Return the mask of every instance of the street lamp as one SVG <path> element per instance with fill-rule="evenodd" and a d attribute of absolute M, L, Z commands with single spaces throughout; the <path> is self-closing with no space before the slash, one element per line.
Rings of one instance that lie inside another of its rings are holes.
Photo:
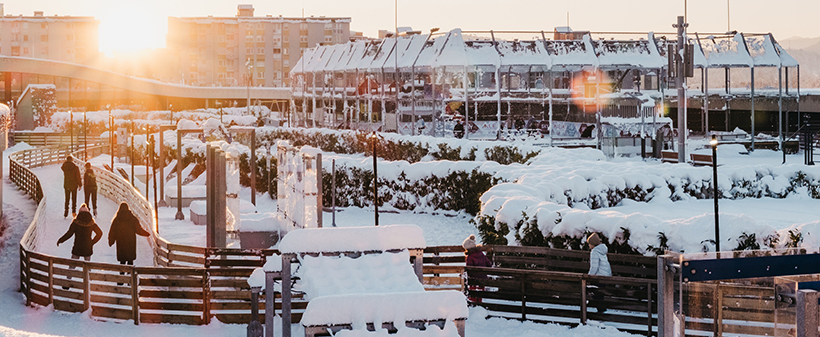
<path fill-rule="evenodd" d="M 373 186 L 374 184 L 373 191 L 374 207 L 375 211 L 374 216 L 375 222 L 375 226 L 379 225 L 378 200 L 378 185 L 377 162 L 377 150 L 376 143 L 378 140 L 378 135 L 374 130 L 370 138 L 371 138 L 373 153 Z"/>
<path fill-rule="evenodd" d="M 116 134 L 114 131 L 113 117 L 110 105 L 111 104 L 107 105 L 109 116 L 109 130 L 110 152 L 110 166 L 112 173 L 114 170 L 114 156 L 115 152 L 114 149 L 116 141 Z"/>
<path fill-rule="evenodd" d="M 134 177 L 134 129 L 135 127 L 133 119 L 131 122 L 130 135 L 130 153 L 131 173 L 130 178 L 131 176 L 131 181 L 132 187 L 135 186 Z"/>
<path fill-rule="evenodd" d="M 717 176 L 717 151 L 716 151 L 718 143 L 716 136 L 713 133 L 710 143 L 712 150 L 713 181 L 713 193 L 714 205 L 715 227 L 715 239 L 716 251 L 719 259 L 720 246 L 719 225 L 719 210 L 718 206 L 719 194 Z"/>
<path fill-rule="evenodd" d="M 84 139 L 84 160 L 86 161 L 88 160 L 87 145 L 87 132 L 88 134 L 87 116 L 86 111 L 83 111 L 83 121 L 84 133 L 83 131 Z"/>
<path fill-rule="evenodd" d="M 69 127 L 70 145 L 70 152 L 72 152 L 74 151 L 73 144 L 74 146 L 73 127 L 74 127 L 73 120 L 73 112 L 71 111 L 69 111 L 70 117 Z"/>

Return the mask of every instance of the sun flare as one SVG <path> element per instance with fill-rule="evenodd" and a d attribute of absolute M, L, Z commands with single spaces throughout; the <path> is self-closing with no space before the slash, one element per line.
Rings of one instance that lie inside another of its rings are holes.
<path fill-rule="evenodd" d="M 148 49 L 164 47 L 165 32 L 168 21 L 160 16 L 153 15 L 138 6 L 118 5 L 99 17 L 100 22 L 99 31 L 99 45 L 100 51 L 110 56 L 114 53 L 133 53 Z"/>

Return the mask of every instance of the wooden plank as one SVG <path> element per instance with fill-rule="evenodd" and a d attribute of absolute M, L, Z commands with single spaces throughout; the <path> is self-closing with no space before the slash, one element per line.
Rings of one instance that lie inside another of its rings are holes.
<path fill-rule="evenodd" d="M 139 292 L 139 298 L 153 298 L 176 299 L 202 299 L 202 291 L 182 291 L 160 290 L 152 290 L 141 289 Z"/>
<path fill-rule="evenodd" d="M 131 289 L 129 285 L 124 285 L 122 286 L 118 285 L 114 285 L 95 283 L 90 283 L 90 290 L 93 292 L 99 292 L 112 294 L 127 295 L 131 295 Z"/>
<path fill-rule="evenodd" d="M 81 270 L 74 269 L 60 268 L 54 267 L 53 270 L 54 275 L 70 276 L 76 278 L 82 278 L 83 274 Z"/>
<path fill-rule="evenodd" d="M 242 288 L 249 288 L 249 286 L 246 279 L 213 279 L 210 281 L 210 285 L 212 288 L 219 287 Z"/>
<path fill-rule="evenodd" d="M 160 279 L 144 278 L 140 278 L 140 286 L 147 286 L 170 287 L 182 287 L 201 288 L 203 284 L 202 280 L 192 279 Z"/>
<path fill-rule="evenodd" d="M 29 293 L 28 296 L 28 300 L 34 303 L 38 304 L 42 306 L 48 306 L 49 304 L 48 298 L 44 296 L 37 293 Z"/>
<path fill-rule="evenodd" d="M 445 253 L 460 252 L 464 252 L 464 248 L 462 246 L 454 245 L 452 246 L 442 246 L 426 247 L 424 250 L 424 254 Z"/>
<path fill-rule="evenodd" d="M 428 285 L 461 285 L 462 277 L 424 277 L 423 284 Z"/>
<path fill-rule="evenodd" d="M 53 289 L 53 291 L 55 298 L 60 297 L 60 298 L 67 299 L 82 300 L 84 296 L 83 293 L 74 291 L 66 290 L 65 290 L 61 288 L 56 288 L 58 289 Z"/>
<path fill-rule="evenodd" d="M 445 266 L 427 265 L 423 265 L 423 274 L 461 274 L 464 270 L 464 266 Z"/>
<path fill-rule="evenodd" d="M 207 263 L 212 267 L 234 267 L 232 266 L 241 267 L 260 267 L 264 265 L 264 261 L 258 260 L 250 260 L 228 259 L 208 259 Z"/>
<path fill-rule="evenodd" d="M 56 310 L 72 312 L 83 312 L 85 307 L 83 303 L 79 303 L 60 300 L 55 298 L 54 303 L 54 307 Z"/>
<path fill-rule="evenodd" d="M 168 250 L 172 252 L 177 252 L 175 251 L 191 253 L 201 255 L 204 260 L 204 256 L 208 249 L 207 248 L 192 246 L 176 244 L 168 242 L 167 246 Z"/>
<path fill-rule="evenodd" d="M 131 298 L 121 297 L 108 296 L 104 295 L 90 294 L 90 301 L 93 303 L 100 303 L 117 305 L 128 306 L 132 306 L 133 303 Z M 131 312 L 129 309 L 129 314 Z"/>
<path fill-rule="evenodd" d="M 424 264 L 438 264 L 445 263 L 460 264 L 464 264 L 466 260 L 465 256 L 426 256 L 422 259 Z"/>
<path fill-rule="evenodd" d="M 157 302 L 142 300 L 141 299 L 139 305 L 142 314 L 144 312 L 141 310 L 166 310 L 183 311 L 187 311 L 198 312 L 198 314 L 201 314 L 203 307 L 203 303 L 190 303 L 168 302 Z"/>
<path fill-rule="evenodd" d="M 96 281 L 115 282 L 120 283 L 127 284 L 131 282 L 131 277 L 129 272 L 129 275 L 108 274 L 94 273 L 89 273 L 90 279 Z"/>
<path fill-rule="evenodd" d="M 201 316 L 185 315 L 164 314 L 150 313 L 140 312 L 140 323 L 164 323 L 179 324 L 198 325 L 202 325 L 203 321 Z"/>
<path fill-rule="evenodd" d="M 147 267 L 135 267 L 136 271 L 142 276 L 153 275 L 164 275 L 187 276 L 200 276 L 204 269 L 196 268 L 169 268 Z"/>
<path fill-rule="evenodd" d="M 132 319 L 132 311 L 130 310 L 119 309 L 117 308 L 104 307 L 92 305 L 91 307 L 92 311 L 92 316 L 118 319 L 127 320 Z"/>
<path fill-rule="evenodd" d="M 50 294 L 49 293 L 49 286 L 40 284 L 41 283 L 34 282 L 30 282 L 28 285 L 31 291 L 32 290 L 38 291 L 46 295 Z"/>
<path fill-rule="evenodd" d="M 211 290 L 211 298 L 215 300 L 224 299 L 250 300 L 251 296 L 251 292 L 248 288 L 248 290 L 241 290 L 223 291 Z M 281 297 L 277 292 L 277 298 Z"/>
<path fill-rule="evenodd" d="M 90 270 L 96 270 L 116 272 L 122 272 L 130 274 L 134 267 L 130 265 L 110 264 L 106 263 L 92 262 L 86 262 L 85 265 L 87 265 Z"/>
<path fill-rule="evenodd" d="M 176 262 L 184 262 L 204 266 L 206 262 L 206 258 L 204 257 L 184 255 L 173 252 L 169 253 L 169 260 Z"/>
<path fill-rule="evenodd" d="M 209 269 L 208 272 L 211 277 L 242 277 L 246 278 L 251 275 L 255 268 L 223 268 L 219 269 Z"/>

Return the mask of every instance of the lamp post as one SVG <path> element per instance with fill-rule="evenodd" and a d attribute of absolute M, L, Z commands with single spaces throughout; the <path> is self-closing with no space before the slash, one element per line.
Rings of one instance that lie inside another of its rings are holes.
<path fill-rule="evenodd" d="M 73 112 L 71 111 L 69 111 L 70 117 L 69 128 L 70 144 L 70 148 L 69 152 L 73 152 L 74 148 L 73 147 L 74 142 L 73 131 L 73 126 L 74 128 L 73 121 Z"/>
<path fill-rule="evenodd" d="M 169 110 L 170 114 L 171 124 L 177 124 L 174 122 L 173 109 L 173 105 L 171 104 L 169 104 Z"/>
<path fill-rule="evenodd" d="M 252 64 L 250 59 L 247 59 L 245 64 L 247 68 L 248 72 L 247 73 L 247 79 L 246 83 L 247 93 L 246 114 L 250 116 L 250 85 L 253 78 L 252 76 L 253 64 Z"/>
<path fill-rule="evenodd" d="M 220 123 L 224 122 L 223 121 L 223 114 L 222 105 L 221 101 L 216 101 L 215 104 L 219 109 Z"/>
<path fill-rule="evenodd" d="M 84 130 L 83 134 L 84 138 L 84 160 L 86 161 L 88 160 L 87 145 L 87 136 L 88 132 L 87 117 L 86 111 L 83 111 L 83 124 Z"/>
<path fill-rule="evenodd" d="M 144 163 L 145 167 L 145 182 L 146 194 L 145 192 L 146 201 L 150 201 L 150 192 L 149 187 L 150 175 L 149 171 L 150 161 L 153 149 L 149 147 L 151 146 L 149 139 L 149 129 L 147 124 L 142 128 L 145 130 L 146 140 L 145 142 L 146 148 Z"/>
<path fill-rule="evenodd" d="M 375 210 L 374 214 L 375 226 L 379 225 L 378 200 L 378 183 L 377 164 L 377 160 L 376 143 L 378 139 L 378 134 L 374 131 L 370 138 L 371 138 L 373 153 L 373 175 L 374 177 L 373 182 L 373 186 L 374 210 Z"/>
<path fill-rule="evenodd" d="M 184 134 L 202 132 L 204 131 L 201 129 L 192 129 L 182 130 L 177 127 L 177 212 L 175 215 L 175 220 L 184 220 L 184 214 L 182 211 L 182 167 L 182 143 L 181 139 Z"/>
<path fill-rule="evenodd" d="M 131 140 L 130 141 L 130 155 L 131 173 L 130 178 L 131 176 L 131 181 L 132 187 L 135 186 L 134 177 L 134 129 L 135 127 L 133 119 L 131 122 L 130 135 Z"/>
<path fill-rule="evenodd" d="M 115 153 L 114 149 L 116 141 L 116 133 L 114 132 L 114 128 L 113 117 L 110 105 L 106 105 L 109 111 L 109 130 L 110 152 L 110 166 L 112 173 L 114 170 L 114 157 Z"/>
<path fill-rule="evenodd" d="M 719 224 L 719 210 L 718 206 L 719 194 L 717 176 L 717 148 L 718 142 L 716 138 L 716 135 L 712 135 L 710 143 L 712 150 L 713 181 L 714 214 L 715 218 L 715 241 L 717 256 L 719 258 L 720 247 Z"/>

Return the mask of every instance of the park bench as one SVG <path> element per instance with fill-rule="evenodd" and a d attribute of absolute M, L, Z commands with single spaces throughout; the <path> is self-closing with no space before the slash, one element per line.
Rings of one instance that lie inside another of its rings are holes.
<path fill-rule="evenodd" d="M 692 165 L 697 166 L 712 166 L 713 162 L 713 156 L 710 154 L 701 154 L 691 153 L 690 156 L 691 161 Z"/>
<path fill-rule="evenodd" d="M 678 154 L 677 152 L 669 151 L 661 151 L 661 162 L 666 163 L 678 163 Z"/>
<path fill-rule="evenodd" d="M 298 280 L 295 286 L 305 294 L 309 301 L 300 322 L 304 327 L 306 337 L 331 334 L 344 330 L 352 330 L 366 334 L 376 334 L 383 329 L 401 334 L 411 328 L 429 331 L 429 335 L 464 336 L 465 321 L 468 315 L 465 296 L 461 292 L 449 290 L 426 292 L 423 285 L 422 254 L 426 245 L 421 228 L 413 225 L 394 225 L 392 226 L 301 229 L 288 233 L 280 244 L 283 261 L 298 261 L 299 267 L 295 275 Z M 290 292 L 290 282 L 283 282 L 283 292 Z M 429 325 L 435 325 L 444 330 L 429 329 Z M 289 274 L 290 267 L 282 271 Z"/>

